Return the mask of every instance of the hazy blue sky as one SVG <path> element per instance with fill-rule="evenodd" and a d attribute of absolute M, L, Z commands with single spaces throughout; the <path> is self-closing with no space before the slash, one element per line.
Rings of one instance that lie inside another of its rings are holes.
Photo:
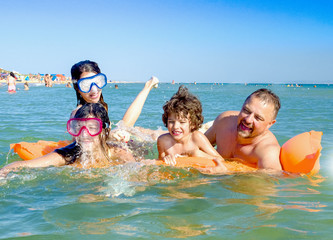
<path fill-rule="evenodd" d="M 1 12 L 0 16 L 1 36 L 0 67 L 9 70 L 15 70 L 21 73 L 63 73 L 69 77 L 71 66 L 78 61 L 88 59 L 98 62 L 102 71 L 112 80 L 145 81 L 153 74 L 164 82 L 170 82 L 174 80 L 178 82 L 264 82 L 333 83 L 333 1 L 313 0 L 269 0 L 265 1 L 249 0 L 223 0 L 219 1 L 181 0 L 135 0 L 131 1 L 123 0 L 59 0 L 0 0 Z"/>

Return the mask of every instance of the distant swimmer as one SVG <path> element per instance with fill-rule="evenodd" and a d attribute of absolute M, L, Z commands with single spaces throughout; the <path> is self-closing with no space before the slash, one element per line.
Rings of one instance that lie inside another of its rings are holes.
<path fill-rule="evenodd" d="M 29 86 L 28 82 L 25 82 L 24 85 L 24 90 L 29 90 Z"/>
<path fill-rule="evenodd" d="M 16 91 L 16 82 L 17 78 L 13 72 L 10 72 L 10 73 L 7 77 L 8 92 L 15 93 Z"/>

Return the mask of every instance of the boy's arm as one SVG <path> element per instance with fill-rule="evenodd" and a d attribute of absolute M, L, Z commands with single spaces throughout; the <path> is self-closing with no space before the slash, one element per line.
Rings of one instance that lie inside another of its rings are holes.
<path fill-rule="evenodd" d="M 168 133 L 160 136 L 157 141 L 157 146 L 159 154 L 159 159 L 164 161 L 166 164 L 171 165 L 176 165 L 176 156 L 172 154 L 168 153 L 167 149 L 173 148 L 172 147 L 173 144 L 170 138 L 170 136 Z"/>
<path fill-rule="evenodd" d="M 203 157 L 212 158 L 216 165 L 215 167 L 205 168 L 200 168 L 198 169 L 201 173 L 206 174 L 224 174 L 228 172 L 228 170 L 224 164 L 224 160 L 223 158 L 210 143 L 206 136 L 197 130 L 194 134 L 193 138 L 199 149 L 205 154 L 207 154 L 207 156 L 203 156 Z"/>
<path fill-rule="evenodd" d="M 202 151 L 210 156 L 214 158 L 220 158 L 222 161 L 223 159 L 213 146 L 211 144 L 207 137 L 199 131 L 195 131 L 194 133 L 193 131 L 193 140 L 197 147 Z"/>
<path fill-rule="evenodd" d="M 164 151 L 165 148 L 164 147 L 163 135 L 161 136 L 159 136 L 157 140 L 157 146 L 159 155 L 159 159 L 162 160 L 163 160 L 163 159 L 165 156 L 166 155 Z"/>

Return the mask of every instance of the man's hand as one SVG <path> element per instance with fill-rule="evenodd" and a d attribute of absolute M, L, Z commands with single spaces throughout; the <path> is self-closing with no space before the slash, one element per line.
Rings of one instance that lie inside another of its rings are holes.
<path fill-rule="evenodd" d="M 220 158 L 216 158 L 212 160 L 214 161 L 216 165 L 215 167 L 201 168 L 197 168 L 201 173 L 211 175 L 221 175 L 225 174 L 229 172 L 227 168 L 223 163 L 223 162 Z"/>

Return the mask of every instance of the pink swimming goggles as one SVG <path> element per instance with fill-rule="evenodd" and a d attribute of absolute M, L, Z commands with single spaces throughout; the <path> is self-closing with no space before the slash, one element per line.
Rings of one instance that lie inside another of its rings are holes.
<path fill-rule="evenodd" d="M 88 134 L 93 137 L 98 135 L 102 132 L 103 124 L 101 120 L 97 118 L 71 118 L 67 123 L 67 130 L 71 135 L 76 137 L 80 135 L 83 130 L 84 128 Z"/>

